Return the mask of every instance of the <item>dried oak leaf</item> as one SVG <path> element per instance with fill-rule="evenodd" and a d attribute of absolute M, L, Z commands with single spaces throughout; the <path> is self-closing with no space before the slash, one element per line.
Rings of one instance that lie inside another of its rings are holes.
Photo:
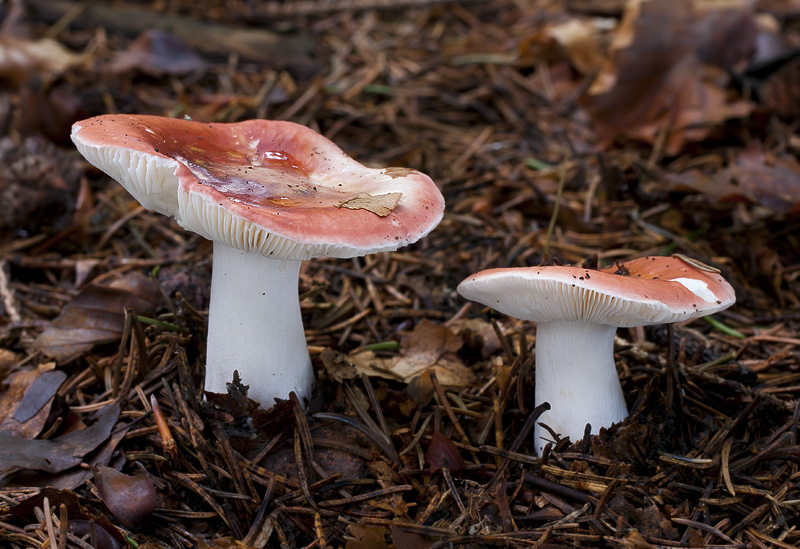
<path fill-rule="evenodd" d="M 634 0 L 628 3 L 623 19 L 612 40 L 611 56 L 582 100 L 599 137 L 606 145 L 622 135 L 652 143 L 664 138 L 664 149 L 669 154 L 676 154 L 686 142 L 703 140 L 713 131 L 713 127 L 729 119 L 747 116 L 752 109 L 751 103 L 739 100 L 729 101 L 725 86 L 728 80 L 723 70 L 701 63 L 698 53 L 711 61 L 723 60 L 727 65 L 731 58 L 717 55 L 713 41 L 703 34 L 713 30 L 714 36 L 726 36 L 730 26 L 741 25 L 740 18 L 732 17 L 727 10 L 711 10 L 704 14 L 698 13 L 689 0 L 666 2 Z"/>
<path fill-rule="evenodd" d="M 14 467 L 56 473 L 80 464 L 86 455 L 95 449 L 108 439 L 118 418 L 120 409 L 119 404 L 113 404 L 105 407 L 93 425 L 84 429 L 70 432 L 55 438 L 43 440 L 39 439 L 31 440 L 17 438 L 8 433 L 0 432 L 0 470 Z"/>
<path fill-rule="evenodd" d="M 427 320 L 422 320 L 402 345 L 402 356 L 383 358 L 370 351 L 363 351 L 352 355 L 350 359 L 360 373 L 402 381 L 408 383 L 415 377 L 429 369 L 433 370 L 443 385 L 461 387 L 469 386 L 475 379 L 475 374 L 459 359 L 457 352 L 463 344 L 462 340 L 445 326 L 435 324 Z"/>
<path fill-rule="evenodd" d="M 337 208 L 345 208 L 354 210 L 359 209 L 363 209 L 382 217 L 389 215 L 397 205 L 402 195 L 400 192 L 394 192 L 378 195 L 371 195 L 367 193 L 358 193 L 351 198 L 336 205 Z"/>
<path fill-rule="evenodd" d="M 155 310 L 159 300 L 159 294 L 154 284 L 144 274 L 132 273 L 124 278 L 116 281 L 109 286 L 89 285 L 82 290 L 43 331 L 32 344 L 35 348 L 62 364 L 77 357 L 97 344 L 115 342 L 121 337 L 124 324 L 125 309 L 130 308 L 143 315 L 151 315 Z"/>

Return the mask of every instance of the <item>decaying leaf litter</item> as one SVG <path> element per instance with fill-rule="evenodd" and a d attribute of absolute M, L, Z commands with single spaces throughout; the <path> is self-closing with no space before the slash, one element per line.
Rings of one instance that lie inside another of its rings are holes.
<path fill-rule="evenodd" d="M 4 9 L 0 64 L 3 80 L 0 203 L 0 365 L 6 385 L 1 397 L 3 481 L 0 535 L 9 547 L 447 547 L 454 546 L 797 547 L 799 506 L 800 278 L 798 136 L 795 115 L 799 9 L 791 1 L 733 5 L 681 3 L 667 14 L 654 2 L 404 2 L 209 3 L 200 11 L 194 2 L 131 3 L 109 7 L 29 0 Z M 211 244 L 144 210 L 119 186 L 82 162 L 67 141 L 72 121 L 104 112 L 134 112 L 224 122 L 258 117 L 294 120 L 318 130 L 366 165 L 414 168 L 434 177 L 448 202 L 444 220 L 426 240 L 404 251 L 351 260 L 323 260 L 304 266 L 300 280 L 304 320 L 320 393 L 305 412 L 294 399 L 264 411 L 245 398 L 244 379 L 226 396 L 200 395 Z M 624 424 L 579 441 L 559 441 L 538 459 L 530 436 L 539 411 L 532 409 L 534 327 L 467 303 L 454 292 L 459 281 L 482 268 L 536 265 L 543 261 L 611 264 L 634 256 L 681 253 L 720 269 L 737 290 L 737 306 L 706 321 L 617 332 L 616 359 L 631 414 Z M 110 496 L 108 489 L 158 495 L 153 513 Z M 176 40 L 144 27 L 171 26 Z M 209 30 L 208 41 L 195 39 L 197 26 Z"/>

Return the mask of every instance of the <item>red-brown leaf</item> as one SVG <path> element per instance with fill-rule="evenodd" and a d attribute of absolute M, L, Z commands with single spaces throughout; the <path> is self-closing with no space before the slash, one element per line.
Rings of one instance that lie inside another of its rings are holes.
<path fill-rule="evenodd" d="M 115 517 L 126 527 L 131 528 L 154 512 L 157 501 L 157 495 L 155 487 L 151 479 L 143 475 L 128 475 L 120 472 L 110 467 L 101 466 L 94 468 L 94 478 L 102 501 Z"/>

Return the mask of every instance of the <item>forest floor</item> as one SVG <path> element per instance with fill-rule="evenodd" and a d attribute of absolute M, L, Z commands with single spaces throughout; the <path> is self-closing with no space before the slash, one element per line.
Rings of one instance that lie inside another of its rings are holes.
<path fill-rule="evenodd" d="M 461 547 L 797 547 L 800 543 L 800 130 L 800 4 L 795 1 L 726 2 L 522 1 L 321 0 L 283 3 L 236 0 L 88 2 L 17 0 L 0 5 L 0 122 L 0 372 L 0 538 L 4 547 L 114 548 L 343 547 L 350 549 Z M 414 168 L 435 180 L 447 202 L 443 222 L 421 242 L 398 251 L 355 258 L 306 261 L 300 275 L 301 307 L 318 388 L 306 409 L 294 398 L 265 410 L 245 398 L 247 378 L 225 395 L 201 397 L 212 244 L 138 204 L 122 187 L 82 159 L 68 139 L 73 122 L 104 113 L 154 114 L 206 122 L 232 122 L 256 118 L 289 120 L 310 126 L 365 165 Z M 630 415 L 624 422 L 579 440 L 555 439 L 538 458 L 534 448 L 533 362 L 536 327 L 462 299 L 455 290 L 460 281 L 481 269 L 550 263 L 612 265 L 638 256 L 681 254 L 719 270 L 735 288 L 737 303 L 714 317 L 616 332 L 615 357 Z"/>

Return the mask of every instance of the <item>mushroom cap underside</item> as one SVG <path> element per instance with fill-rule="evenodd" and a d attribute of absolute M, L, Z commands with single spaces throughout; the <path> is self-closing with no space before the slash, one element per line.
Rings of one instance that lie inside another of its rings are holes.
<path fill-rule="evenodd" d="M 703 269 L 701 264 L 675 256 L 667 257 L 651 256 L 637 259 L 599 270 L 554 266 L 519 268 L 489 269 L 470 276 L 459 285 L 458 291 L 465 298 L 482 303 L 510 316 L 539 323 L 563 320 L 591 322 L 621 327 L 627 327 L 676 322 L 710 314 L 727 308 L 735 302 L 734 290 L 714 268 Z"/>
<path fill-rule="evenodd" d="M 124 186 L 145 207 L 176 218 L 180 225 L 205 237 L 253 253 L 284 259 L 307 259 L 320 256 L 348 257 L 395 249 L 421 239 L 437 225 L 443 215 L 444 201 L 436 185 L 424 173 L 402 168 L 370 169 L 353 160 L 326 138 L 308 128 L 291 122 L 258 120 L 227 124 L 212 124 L 144 115 L 105 115 L 75 123 L 71 137 L 79 150 L 88 160 Z"/>

